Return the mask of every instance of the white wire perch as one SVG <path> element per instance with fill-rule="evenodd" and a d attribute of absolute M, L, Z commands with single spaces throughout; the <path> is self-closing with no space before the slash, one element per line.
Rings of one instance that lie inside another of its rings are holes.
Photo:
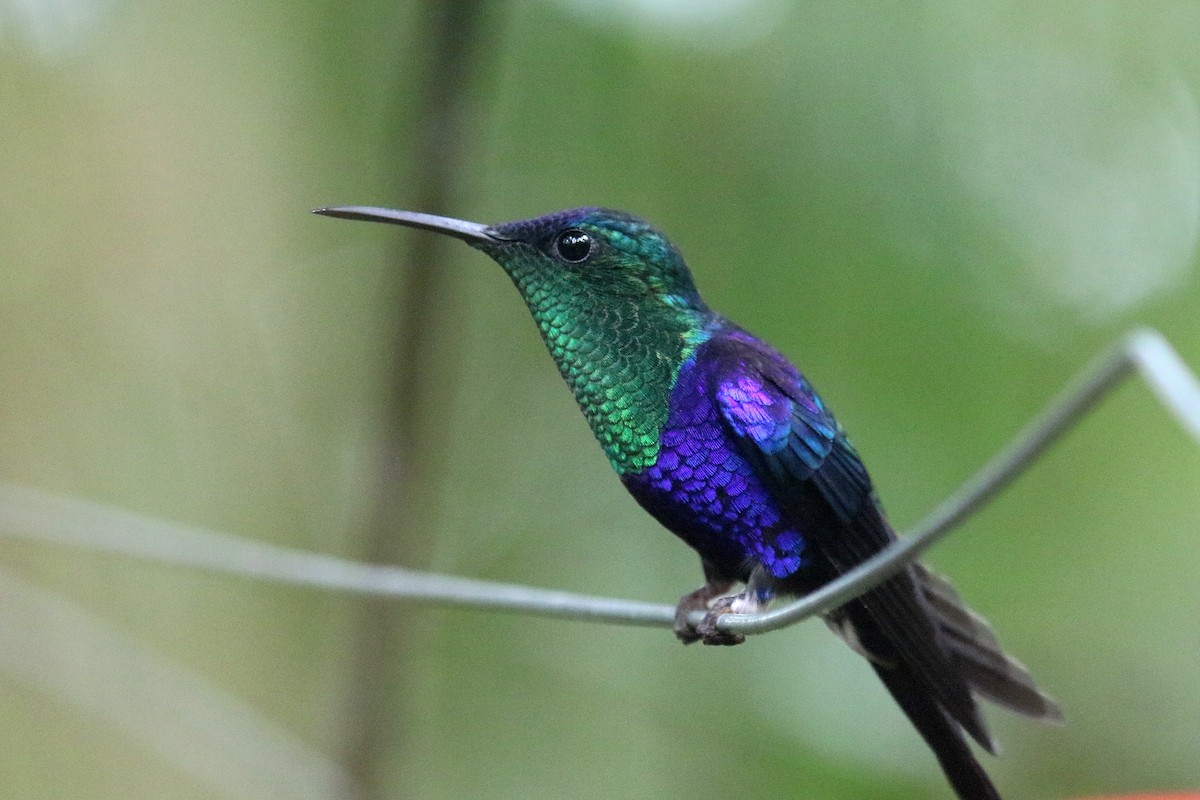
<path fill-rule="evenodd" d="M 613 599 L 428 573 L 387 566 L 359 563 L 325 555 L 275 546 L 220 532 L 190 527 L 10 484 L 0 484 L 0 536 L 49 542 L 157 562 L 299 586 L 436 603 L 622 624 L 670 627 L 674 622 L 675 606 Z M 781 628 L 837 607 L 896 574 L 1002 490 L 1079 419 L 1130 374 L 1139 373 L 1159 399 L 1193 439 L 1200 443 L 1200 382 L 1160 332 L 1138 328 L 1090 365 L 1037 417 L 1016 438 L 906 536 L 832 582 L 798 600 L 764 614 L 722 616 L 717 627 L 733 633 L 754 634 Z"/>

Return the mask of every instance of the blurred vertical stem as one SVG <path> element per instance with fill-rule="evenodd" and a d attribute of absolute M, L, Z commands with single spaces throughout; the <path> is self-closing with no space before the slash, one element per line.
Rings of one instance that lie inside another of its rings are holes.
<path fill-rule="evenodd" d="M 440 321 L 446 301 L 443 236 L 406 236 L 394 262 L 403 270 L 391 343 L 390 400 L 383 423 L 376 512 L 363 549 L 366 559 L 374 563 L 420 563 L 406 532 L 426 529 L 422 488 L 434 479 L 429 466 L 439 462 L 426 435 L 429 376 L 438 369 L 435 359 L 447 362 Z M 467 91 L 479 51 L 483 4 L 479 0 L 427 1 L 423 10 L 424 41 L 428 43 L 429 61 L 421 66 L 423 78 L 415 143 L 409 152 L 392 163 L 410 164 L 411 207 L 433 213 L 449 213 L 460 187 L 470 106 Z M 388 684 L 404 660 L 402 622 L 393 602 L 373 601 L 364 604 L 355 635 L 354 661 L 348 687 L 344 736 L 347 767 L 356 780 L 359 800 L 381 800 L 392 792 L 380 782 L 381 768 L 396 740 L 397 713 Z M 437 382 L 439 396 L 453 391 L 442 375 Z"/>

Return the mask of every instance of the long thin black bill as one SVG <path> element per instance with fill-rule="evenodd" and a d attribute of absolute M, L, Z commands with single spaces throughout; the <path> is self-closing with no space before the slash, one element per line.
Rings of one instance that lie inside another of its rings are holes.
<path fill-rule="evenodd" d="M 497 238 L 488 232 L 488 226 L 478 223 L 417 212 L 365 206 L 342 206 L 313 209 L 313 213 L 326 216 L 338 218 L 388 223 L 432 231 L 455 237 L 470 242 L 496 242 Z"/>

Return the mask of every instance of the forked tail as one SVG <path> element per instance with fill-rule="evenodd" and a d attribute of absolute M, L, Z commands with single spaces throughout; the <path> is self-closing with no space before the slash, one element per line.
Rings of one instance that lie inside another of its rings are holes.
<path fill-rule="evenodd" d="M 993 703 L 1035 720 L 1050 723 L 1063 723 L 1063 715 L 1057 703 L 1038 688 L 1026 667 L 1004 652 L 987 621 L 968 608 L 948 581 L 918 562 L 912 565 L 915 579 L 938 622 L 943 641 L 973 692 Z"/>

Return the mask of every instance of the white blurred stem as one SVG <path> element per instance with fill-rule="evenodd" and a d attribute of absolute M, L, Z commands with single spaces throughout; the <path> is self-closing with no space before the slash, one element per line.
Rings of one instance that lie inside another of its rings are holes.
<path fill-rule="evenodd" d="M 48 590 L 32 584 L 12 572 L 0 569 L 0 668 L 50 695 L 56 701 L 77 707 L 124 732 L 182 772 L 226 797 L 242 800 L 314 800 L 344 796 L 351 783 L 343 769 L 332 760 L 220 686 L 134 640 L 103 619 Z"/>

